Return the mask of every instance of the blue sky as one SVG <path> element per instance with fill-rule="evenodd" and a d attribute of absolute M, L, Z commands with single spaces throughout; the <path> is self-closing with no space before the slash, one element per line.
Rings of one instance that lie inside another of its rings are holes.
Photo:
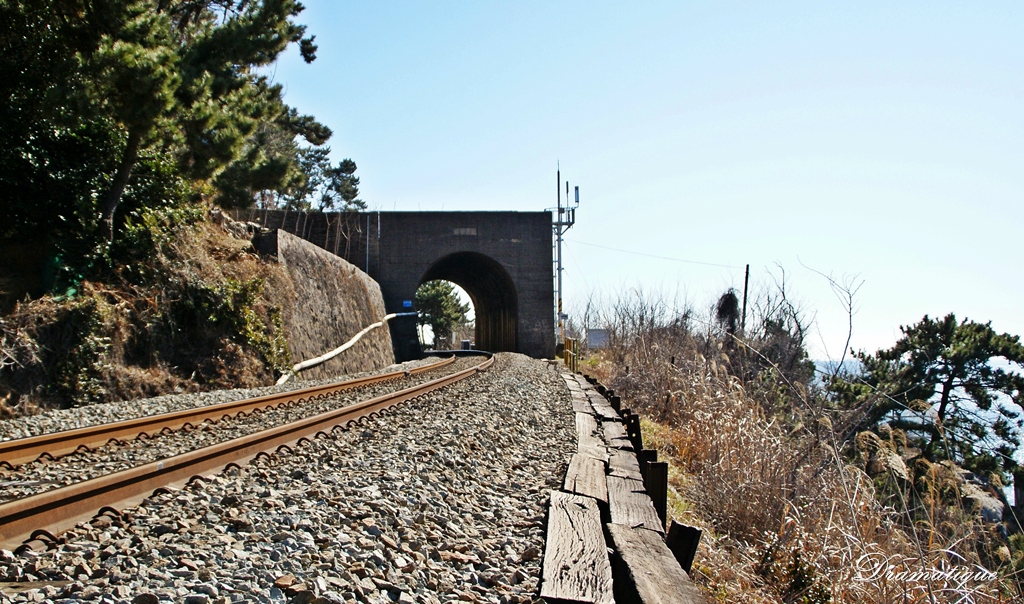
<path fill-rule="evenodd" d="M 770 283 L 769 271 L 786 270 L 789 292 L 815 320 L 814 357 L 838 356 L 845 338 L 846 318 L 824 279 L 806 267 L 837 276 L 860 276 L 852 346 L 874 350 L 894 343 L 900 325 L 952 311 L 1012 333 L 1024 335 L 1024 291 L 1019 260 L 1024 208 L 1024 3 L 728 3 L 335 2 L 308 0 L 301 18 L 319 45 L 317 62 L 306 66 L 293 48 L 270 70 L 290 104 L 331 126 L 334 158 L 352 157 L 359 166 L 362 198 L 375 210 L 544 210 L 555 203 L 555 167 L 581 192 L 581 205 L 566 248 L 566 304 L 569 309 L 594 292 L 609 298 L 632 287 L 665 291 L 703 309 L 728 287 L 742 288 L 744 264 L 751 264 L 753 288 Z M 709 266 L 616 252 L 588 244 L 719 265 Z"/>

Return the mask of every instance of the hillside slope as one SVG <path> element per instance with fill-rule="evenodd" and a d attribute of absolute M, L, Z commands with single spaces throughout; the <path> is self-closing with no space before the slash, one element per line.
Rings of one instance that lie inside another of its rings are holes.
<path fill-rule="evenodd" d="M 296 310 L 296 300 L 325 302 L 342 297 L 354 287 L 337 286 L 326 296 L 315 297 L 318 286 L 300 275 L 298 287 L 285 265 L 272 258 L 262 258 L 253 250 L 246 227 L 226 220 L 217 210 L 194 208 L 186 210 L 154 210 L 129 226 L 111 267 L 62 296 L 49 295 L 19 302 L 0 321 L 0 415 L 29 414 L 40 408 L 65 407 L 159 395 L 164 393 L 269 385 L 294 362 L 287 336 L 294 334 L 301 355 L 333 348 L 364 326 L 366 318 L 382 311 L 366 301 L 372 298 L 367 285 L 359 282 L 356 300 L 343 303 L 346 319 L 310 326 Z M 353 350 L 358 362 L 338 362 L 326 372 L 361 371 L 391 363 L 390 340 L 384 332 L 367 341 L 367 351 Z M 329 281 L 346 270 L 337 266 Z"/>

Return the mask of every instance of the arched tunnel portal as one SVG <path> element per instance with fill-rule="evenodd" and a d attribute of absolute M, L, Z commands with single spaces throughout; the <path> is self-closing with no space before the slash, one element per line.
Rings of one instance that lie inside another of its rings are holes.
<path fill-rule="evenodd" d="M 265 229 L 281 229 L 297 235 L 343 257 L 379 284 L 387 313 L 405 313 L 413 310 L 416 288 L 426 280 L 445 279 L 460 285 L 472 297 L 477 315 L 477 347 L 484 350 L 520 352 L 537 358 L 553 358 L 555 350 L 553 266 L 552 261 L 552 217 L 550 212 L 376 212 L 354 214 L 289 212 L 278 210 L 255 210 L 236 213 L 237 219 L 257 223 Z M 396 360 L 405 361 L 422 356 L 414 317 L 402 316 L 389 323 Z"/>
<path fill-rule="evenodd" d="M 474 252 L 458 252 L 443 257 L 430 266 L 420 280 L 420 284 L 434 280 L 445 280 L 457 284 L 467 292 L 472 300 L 476 314 L 475 325 L 476 348 L 496 352 L 517 350 L 518 308 L 518 298 L 513 280 L 505 269 L 495 260 L 483 254 Z"/>

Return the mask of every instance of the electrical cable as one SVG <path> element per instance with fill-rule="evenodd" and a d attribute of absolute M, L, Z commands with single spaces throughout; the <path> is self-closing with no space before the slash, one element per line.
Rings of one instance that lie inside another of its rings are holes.
<path fill-rule="evenodd" d="M 742 266 L 730 265 L 697 261 L 668 257 L 627 250 L 589 243 L 571 239 L 563 238 L 563 241 L 569 241 L 583 245 L 624 253 L 677 262 L 725 268 L 738 269 L 745 268 Z"/>
<path fill-rule="evenodd" d="M 574 256 L 568 246 L 564 249 L 568 252 L 571 259 L 586 287 L 589 291 L 590 287 L 589 284 L 583 272 Z"/>

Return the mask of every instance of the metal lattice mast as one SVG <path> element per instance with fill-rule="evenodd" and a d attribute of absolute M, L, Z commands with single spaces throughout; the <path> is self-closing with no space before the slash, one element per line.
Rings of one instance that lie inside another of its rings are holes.
<path fill-rule="evenodd" d="M 556 270 L 556 316 L 559 336 L 564 343 L 564 320 L 568 317 L 563 312 L 563 274 L 562 249 L 563 235 L 575 224 L 575 211 L 579 204 L 579 187 L 575 186 L 575 197 L 574 204 L 570 206 L 569 189 L 569 183 L 565 180 L 566 194 L 566 203 L 563 207 L 561 200 L 561 179 L 559 166 L 556 175 L 556 185 L 557 211 L 553 227 L 553 231 L 556 241 L 556 252 L 555 256 Z"/>

